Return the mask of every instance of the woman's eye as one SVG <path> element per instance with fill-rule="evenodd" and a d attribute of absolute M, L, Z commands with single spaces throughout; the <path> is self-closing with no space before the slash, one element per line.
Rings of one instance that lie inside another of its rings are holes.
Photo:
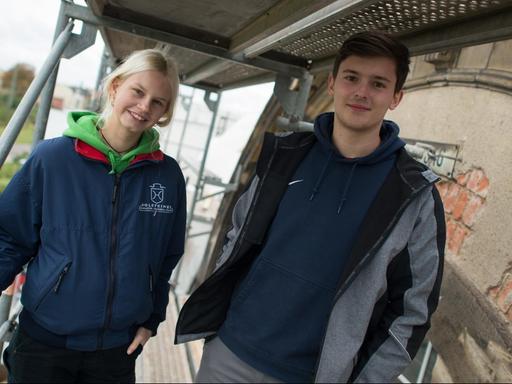
<path fill-rule="evenodd" d="M 139 95 L 143 95 L 143 94 L 142 90 L 135 88 L 133 90 L 135 94 Z"/>
<path fill-rule="evenodd" d="M 159 100 L 153 100 L 154 103 L 159 106 L 161 106 L 164 104 Z"/>

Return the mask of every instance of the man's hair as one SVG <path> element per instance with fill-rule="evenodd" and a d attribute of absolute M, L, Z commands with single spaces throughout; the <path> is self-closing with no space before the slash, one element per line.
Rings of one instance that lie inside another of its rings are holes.
<path fill-rule="evenodd" d="M 369 31 L 354 34 L 344 41 L 335 59 L 332 72 L 334 79 L 337 76 L 340 64 L 347 58 L 353 55 L 363 57 L 386 57 L 392 59 L 396 65 L 396 75 L 397 79 L 395 87 L 395 93 L 400 91 L 404 84 L 409 71 L 410 57 L 409 49 L 401 42 L 387 33 L 379 31 Z"/>

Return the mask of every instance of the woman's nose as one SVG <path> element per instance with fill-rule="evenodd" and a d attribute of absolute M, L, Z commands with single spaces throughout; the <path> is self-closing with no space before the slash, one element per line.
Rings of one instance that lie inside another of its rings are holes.
<path fill-rule="evenodd" d="M 150 102 L 151 102 L 149 98 L 144 98 L 139 101 L 139 106 L 142 110 L 146 112 L 149 111 L 150 106 Z"/>

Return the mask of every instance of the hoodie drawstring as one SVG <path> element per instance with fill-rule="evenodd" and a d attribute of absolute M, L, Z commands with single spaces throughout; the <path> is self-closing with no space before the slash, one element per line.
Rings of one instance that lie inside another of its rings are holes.
<path fill-rule="evenodd" d="M 312 201 L 315 197 L 318 192 L 319 187 L 323 179 L 329 164 L 331 160 L 333 155 L 333 151 L 331 150 L 322 170 L 318 179 L 312 191 L 309 201 Z"/>
<path fill-rule="evenodd" d="M 340 202 L 338 208 L 337 212 L 339 216 L 342 209 L 347 198 L 348 191 L 350 186 L 351 180 L 353 176 L 355 169 L 356 168 L 358 163 L 355 162 L 352 167 L 350 171 L 349 176 L 345 185 Z"/>
<path fill-rule="evenodd" d="M 114 168 L 114 166 L 116 163 L 116 159 L 114 153 L 113 153 L 110 151 L 108 151 L 108 157 L 111 167 L 111 172 L 110 170 L 109 174 L 115 174 L 116 172 Z"/>

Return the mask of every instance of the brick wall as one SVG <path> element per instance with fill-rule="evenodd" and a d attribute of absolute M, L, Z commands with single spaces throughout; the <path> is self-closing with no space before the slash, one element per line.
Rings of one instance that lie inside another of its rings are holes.
<path fill-rule="evenodd" d="M 472 234 L 474 225 L 478 214 L 484 206 L 489 187 L 489 180 L 485 174 L 481 169 L 473 169 L 459 175 L 452 181 L 448 181 L 444 180 L 438 183 L 437 187 L 443 200 L 446 217 L 447 235 L 447 251 L 455 256 L 459 254 L 466 238 Z"/>
<path fill-rule="evenodd" d="M 489 288 L 487 293 L 495 303 L 499 309 L 508 319 L 512 321 L 512 268 L 508 268 L 504 273 L 499 283 L 495 286 Z"/>
<path fill-rule="evenodd" d="M 448 181 L 444 180 L 438 183 L 437 186 L 443 201 L 446 216 L 447 234 L 447 252 L 455 256 L 459 254 L 465 241 L 474 231 L 473 227 L 477 219 L 479 213 L 485 205 L 487 195 L 489 188 L 489 180 L 482 169 L 472 169 L 467 172 L 459 175 L 453 180 Z M 498 283 L 494 286 L 489 287 L 486 293 L 505 316 L 512 322 L 512 265 L 504 271 Z"/>

